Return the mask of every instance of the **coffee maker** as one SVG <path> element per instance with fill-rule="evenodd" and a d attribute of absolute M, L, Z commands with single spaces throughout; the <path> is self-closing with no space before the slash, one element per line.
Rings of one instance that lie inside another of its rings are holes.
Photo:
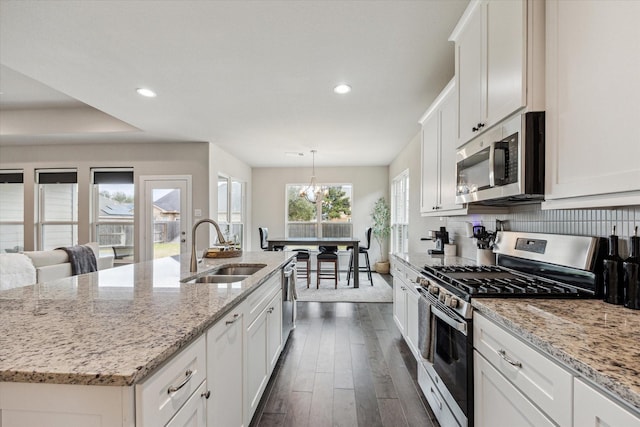
<path fill-rule="evenodd" d="M 435 240 L 435 249 L 429 249 L 428 252 L 429 255 L 444 255 L 444 245 L 449 243 L 449 235 L 447 231 L 446 232 L 446 227 L 441 227 L 438 231 L 434 230 L 430 232 L 431 240 Z"/>

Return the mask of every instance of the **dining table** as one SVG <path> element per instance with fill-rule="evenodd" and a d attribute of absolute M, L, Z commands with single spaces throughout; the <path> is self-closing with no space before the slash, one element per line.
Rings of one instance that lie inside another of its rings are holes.
<path fill-rule="evenodd" d="M 360 240 L 356 238 L 342 237 L 294 237 L 276 238 L 268 237 L 268 250 L 274 250 L 275 247 L 290 246 L 352 246 L 355 255 L 353 257 L 353 268 L 354 288 L 359 288 L 359 244 Z"/>

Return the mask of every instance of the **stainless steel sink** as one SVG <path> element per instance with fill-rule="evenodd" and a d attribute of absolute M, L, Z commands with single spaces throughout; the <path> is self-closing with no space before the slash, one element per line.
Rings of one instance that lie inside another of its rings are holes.
<path fill-rule="evenodd" d="M 263 268 L 266 267 L 266 264 L 231 264 L 217 268 L 205 273 L 199 277 L 186 279 L 182 282 L 191 283 L 229 283 L 242 281 Z"/>
<path fill-rule="evenodd" d="M 208 275 L 239 275 L 248 276 L 253 274 L 265 267 L 266 267 L 266 264 L 233 264 L 216 269 L 208 273 Z"/>
<path fill-rule="evenodd" d="M 189 281 L 191 283 L 225 283 L 240 282 L 250 276 L 247 275 L 205 275 Z"/>

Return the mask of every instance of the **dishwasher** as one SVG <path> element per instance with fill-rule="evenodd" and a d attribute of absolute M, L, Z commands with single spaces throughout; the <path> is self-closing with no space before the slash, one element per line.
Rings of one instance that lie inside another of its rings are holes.
<path fill-rule="evenodd" d="M 291 331 L 295 326 L 295 318 L 296 292 L 295 288 L 296 284 L 296 263 L 293 261 L 284 266 L 282 273 L 282 329 L 282 345 L 285 345 Z"/>

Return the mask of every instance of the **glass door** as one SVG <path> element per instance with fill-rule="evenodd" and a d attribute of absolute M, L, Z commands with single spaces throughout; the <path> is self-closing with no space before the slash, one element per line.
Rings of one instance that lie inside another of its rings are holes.
<path fill-rule="evenodd" d="M 178 257 L 183 254 L 189 254 L 191 220 L 190 215 L 190 179 L 184 178 L 180 179 L 175 177 L 141 177 L 141 182 L 144 188 L 142 204 L 144 211 L 142 216 L 141 255 L 141 260 L 149 260 L 167 257 Z"/>

